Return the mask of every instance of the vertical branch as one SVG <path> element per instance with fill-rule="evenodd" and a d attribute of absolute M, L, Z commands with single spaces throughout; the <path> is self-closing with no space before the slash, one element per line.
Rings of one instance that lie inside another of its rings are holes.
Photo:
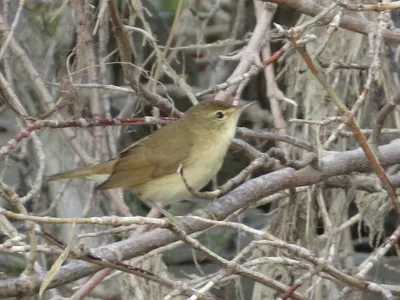
<path fill-rule="evenodd" d="M 0 61 L 2 60 L 3 56 L 4 56 L 10 41 L 11 40 L 13 36 L 18 23 L 20 20 L 21 13 L 23 8 L 25 4 L 25 0 L 19 0 L 18 8 L 14 18 L 14 20 L 11 26 L 6 39 L 2 45 L 0 49 Z M 4 5 L 7 6 L 7 5 L 8 4 Z"/>
<path fill-rule="evenodd" d="M 78 39 L 78 52 L 80 59 L 85 61 L 82 67 L 87 68 L 88 81 L 92 83 L 99 83 L 98 73 L 96 68 L 98 59 L 94 48 L 94 44 L 90 29 L 89 28 L 89 22 L 87 18 L 86 9 L 84 0 L 75 0 L 74 2 L 78 23 L 77 29 Z M 91 89 L 90 94 L 90 108 L 93 119 L 100 119 L 102 115 L 102 109 L 100 103 L 100 97 L 98 89 Z M 101 128 L 94 128 L 93 132 L 94 134 L 94 157 L 96 161 L 100 161 L 107 154 L 102 151 L 103 132 Z"/>
<path fill-rule="evenodd" d="M 153 82 L 151 90 L 154 92 L 155 91 L 156 83 L 160 76 L 160 71 L 161 69 L 172 42 L 173 39 L 177 28 L 180 16 L 184 2 L 184 0 L 179 0 L 175 13 L 174 19 L 171 27 L 167 41 L 161 54 L 158 58 L 156 68 L 152 77 L 153 78 Z"/>
<path fill-rule="evenodd" d="M 314 64 L 311 58 L 306 51 L 305 47 L 294 42 L 296 48 L 316 78 L 325 89 L 338 108 L 342 111 L 346 118 L 346 124 L 350 127 L 354 134 L 354 136 L 371 163 L 372 167 L 378 176 L 382 183 L 383 188 L 386 190 L 394 208 L 398 214 L 400 212 L 400 202 L 393 187 L 392 186 L 385 172 L 376 155 L 368 144 L 366 139 L 354 119 L 352 112 L 348 109 L 328 83 L 322 71 L 318 66 Z"/>

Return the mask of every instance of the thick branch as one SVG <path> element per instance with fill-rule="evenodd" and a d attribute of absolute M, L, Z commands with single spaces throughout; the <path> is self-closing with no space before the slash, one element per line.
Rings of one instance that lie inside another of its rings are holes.
<path fill-rule="evenodd" d="M 315 16 L 323 11 L 325 7 L 318 4 L 314 1 L 310 0 L 260 0 L 266 2 L 270 2 L 285 5 L 294 9 L 304 14 L 311 16 Z M 378 25 L 365 19 L 354 17 L 347 14 L 343 14 L 341 18 L 339 26 L 345 29 L 367 35 L 371 32 L 376 30 Z M 383 37 L 388 40 L 399 42 L 400 40 L 400 30 L 398 29 L 391 30 L 385 29 L 383 32 Z M 326 25 L 330 23 L 335 15 L 335 11 L 329 13 L 320 19 L 320 23 L 321 22 Z"/>
<path fill-rule="evenodd" d="M 352 151 L 334 152 L 327 152 L 320 162 L 320 170 L 309 166 L 297 171 L 291 168 L 287 168 L 258 177 L 243 184 L 231 192 L 210 204 L 203 210 L 194 212 L 195 216 L 203 214 L 205 210 L 217 220 L 221 220 L 241 208 L 248 206 L 261 198 L 285 189 L 319 183 L 330 177 L 357 172 L 365 173 L 372 171 L 370 163 L 360 148 Z M 179 239 L 176 235 L 165 229 L 156 229 L 136 237 L 91 250 L 95 255 L 110 261 L 119 261 L 133 258 L 146 253 L 153 249 L 175 242 Z M 81 261 L 76 261 L 63 266 L 48 287 L 53 288 L 79 279 L 95 273 L 101 269 L 101 267 Z M 11 297 L 34 294 L 38 290 L 42 280 L 41 275 L 33 279 L 19 278 L 0 281 L 0 298 Z M 379 147 L 380 161 L 384 167 L 400 163 L 400 138 L 389 144 Z M 212 225 L 200 221 L 183 217 L 180 221 L 186 225 L 188 234 L 204 230 Z"/>

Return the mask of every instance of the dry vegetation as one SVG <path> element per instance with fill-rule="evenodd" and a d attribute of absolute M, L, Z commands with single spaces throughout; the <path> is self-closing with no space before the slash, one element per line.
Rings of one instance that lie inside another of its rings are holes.
<path fill-rule="evenodd" d="M 400 184 L 399 53 L 400 31 L 399 2 L 323 0 L 201 0 L 152 1 L 148 0 L 58 0 L 2 0 L 0 14 L 1 41 L 0 46 L 0 298 L 31 297 L 83 299 L 300 299 L 396 299 L 400 294 L 398 275 L 400 201 L 396 189 Z M 180 227 L 166 219 L 157 218 L 129 191 L 116 190 L 96 191 L 96 184 L 87 180 L 46 182 L 45 175 L 109 159 L 125 146 L 157 129 L 171 117 L 179 118 L 186 109 L 198 101 L 213 98 L 234 103 L 259 102 L 244 115 L 222 172 L 206 189 L 219 197 L 211 202 L 200 200 L 176 204 L 169 210 L 179 218 Z"/>

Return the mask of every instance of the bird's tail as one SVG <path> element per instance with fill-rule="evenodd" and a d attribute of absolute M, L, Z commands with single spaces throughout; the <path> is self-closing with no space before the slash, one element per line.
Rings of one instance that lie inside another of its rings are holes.
<path fill-rule="evenodd" d="M 78 178 L 89 177 L 95 175 L 107 174 L 111 174 L 115 161 L 111 160 L 106 162 L 82 168 L 75 169 L 55 174 L 48 176 L 46 179 L 50 181 L 63 179 Z"/>

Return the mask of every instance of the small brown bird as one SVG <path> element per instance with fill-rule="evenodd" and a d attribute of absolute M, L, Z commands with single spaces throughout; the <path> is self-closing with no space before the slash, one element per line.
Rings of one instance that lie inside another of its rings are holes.
<path fill-rule="evenodd" d="M 255 103 L 253 102 L 241 107 L 235 106 L 216 100 L 206 100 L 190 108 L 181 120 L 168 124 L 150 135 L 136 142 L 124 150 L 116 157 L 106 162 L 84 168 L 76 169 L 52 175 L 47 180 L 53 180 L 85 177 L 95 179 L 103 178 L 103 182 L 97 187 L 99 190 L 125 187 L 134 189 L 143 201 L 151 201 L 160 204 L 169 204 L 180 201 L 191 195 L 177 171 L 181 165 L 187 182 L 194 190 L 200 190 L 215 176 L 221 167 L 229 146 L 234 136 L 237 123 L 240 116 L 244 109 Z"/>

